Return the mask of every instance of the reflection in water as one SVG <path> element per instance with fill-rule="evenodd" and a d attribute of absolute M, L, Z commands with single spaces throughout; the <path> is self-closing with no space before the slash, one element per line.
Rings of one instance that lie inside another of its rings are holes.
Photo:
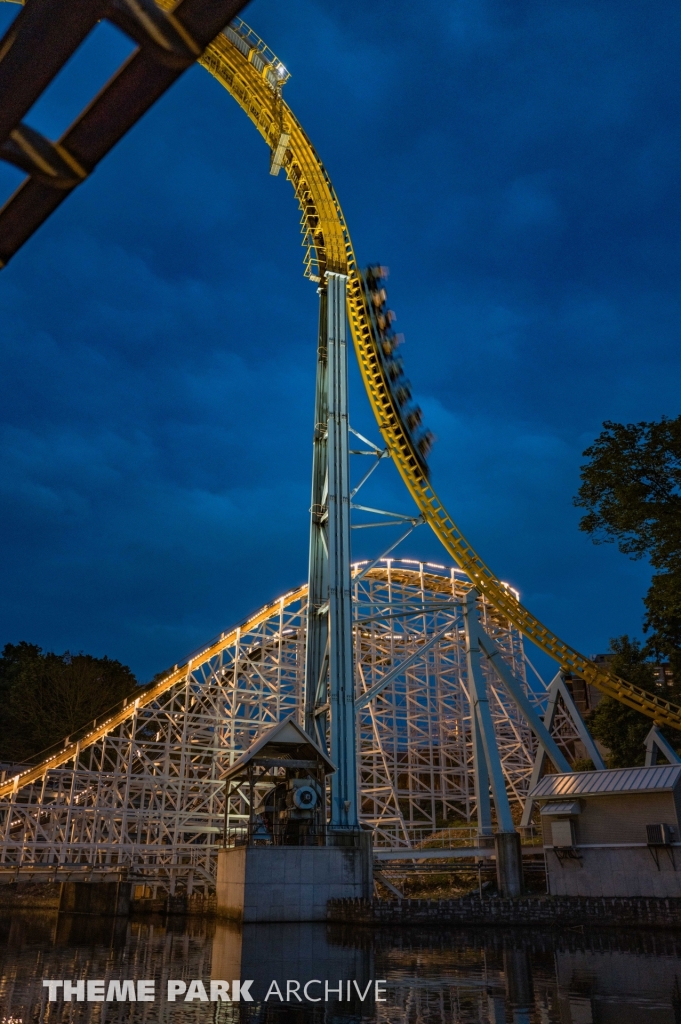
<path fill-rule="evenodd" d="M 501 929 L 456 930 L 411 928 L 367 929 L 320 925 L 249 925 L 242 928 L 197 918 L 142 918 L 129 920 L 18 911 L 0 921 L 1 1017 L 48 1024 L 111 1024 L 115 1022 L 247 1024 L 329 1024 L 362 1020 L 391 1024 L 655 1024 L 681 1024 L 681 936 L 670 932 L 602 931 L 586 935 L 575 929 L 559 932 Z M 47 1003 L 41 979 L 157 979 L 157 996 L 155 1002 Z M 253 1003 L 168 1002 L 165 997 L 168 979 L 202 979 L 208 991 L 212 980 L 252 979 Z M 303 987 L 310 980 L 309 995 L 316 999 L 329 984 L 329 1002 L 279 1002 L 275 995 L 263 1000 L 273 981 L 285 997 L 288 981 Z M 386 979 L 385 1003 L 373 999 L 375 979 Z"/>
<path fill-rule="evenodd" d="M 253 978 L 252 993 L 263 1000 L 274 980 L 285 997 L 289 979 L 301 981 L 301 995 L 306 982 L 320 981 L 309 987 L 308 992 L 312 999 L 324 998 L 326 983 L 335 1012 L 359 1012 L 363 1004 L 366 1011 L 374 1006 L 371 991 L 376 975 L 372 973 L 372 957 L 370 947 L 363 943 L 334 942 L 333 933 L 323 924 L 274 924 L 244 925 L 242 930 L 218 922 L 212 941 L 212 978 Z M 356 987 L 368 994 L 363 1001 L 358 998 Z M 350 986 L 350 994 L 347 989 L 347 981 L 356 982 Z"/>

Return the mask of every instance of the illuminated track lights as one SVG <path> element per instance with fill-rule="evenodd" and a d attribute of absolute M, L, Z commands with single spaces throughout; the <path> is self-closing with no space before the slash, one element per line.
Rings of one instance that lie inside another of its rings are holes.
<path fill-rule="evenodd" d="M 109 871 L 114 863 L 126 868 L 130 878 L 169 890 L 175 885 L 206 892 L 213 888 L 217 837 L 222 833 L 225 770 L 262 731 L 301 709 L 305 659 L 306 593 L 303 587 L 284 596 L 184 664 L 81 741 L 2 788 L 0 806 L 0 872 L 66 872 L 84 863 L 93 871 Z M 362 820 L 375 828 L 377 845 L 409 847 L 425 832 L 433 833 L 441 820 L 471 820 L 475 813 L 462 599 L 471 587 L 458 569 L 440 570 L 422 564 L 391 559 L 360 579 L 357 565 L 353 582 L 354 660 L 358 702 L 401 664 L 405 666 L 358 714 Z M 488 670 L 490 701 L 502 765 L 511 799 L 522 802 L 529 786 L 535 748 L 528 727 Z M 517 678 L 525 680 L 525 653 L 521 636 L 481 598 L 481 617 Z M 244 793 L 230 799 L 229 822 L 236 827 L 247 812 Z M 558 720 L 553 731 L 563 745 L 574 741 L 575 731 L 567 720 Z M 525 687 L 533 703 L 544 698 L 543 688 Z"/>

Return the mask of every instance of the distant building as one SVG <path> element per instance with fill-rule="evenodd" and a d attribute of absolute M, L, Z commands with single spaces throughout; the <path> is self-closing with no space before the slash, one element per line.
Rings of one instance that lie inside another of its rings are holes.
<path fill-rule="evenodd" d="M 578 709 L 583 716 L 594 710 L 604 696 L 597 688 L 587 683 L 581 678 L 574 676 L 566 676 L 565 681 Z M 663 692 L 674 685 L 673 674 L 668 662 L 650 663 L 656 674 L 656 688 Z M 608 668 L 614 657 L 612 653 L 594 655 L 591 659 L 598 667 Z"/>

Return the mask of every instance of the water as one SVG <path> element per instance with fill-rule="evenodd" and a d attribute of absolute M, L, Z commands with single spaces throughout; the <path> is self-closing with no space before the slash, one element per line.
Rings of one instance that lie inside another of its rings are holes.
<path fill-rule="evenodd" d="M 315 1024 L 323 1022 L 378 1021 L 387 1024 L 512 1024 L 681 1024 L 681 934 L 672 932 L 493 929 L 459 930 L 408 928 L 370 929 L 320 925 L 250 925 L 241 930 L 214 921 L 192 918 L 99 919 L 15 910 L 0 921 L 0 1015 L 4 1021 L 112 1024 L 116 1022 L 248 1024 Z M 156 999 L 148 1002 L 48 1002 L 42 979 L 155 979 Z M 208 995 L 211 980 L 251 980 L 252 1002 L 167 1001 L 167 982 L 201 980 Z M 331 989 L 329 1002 L 296 1001 L 293 992 L 312 978 L 321 982 L 307 987 L 311 999 L 323 994 L 324 981 Z M 275 991 L 264 1000 L 274 981 L 284 997 L 287 981 L 292 982 L 290 1002 L 280 1002 Z M 385 1001 L 376 1001 L 376 981 L 385 980 L 384 990 Z M 343 1001 L 338 1001 L 337 988 L 342 981 Z"/>

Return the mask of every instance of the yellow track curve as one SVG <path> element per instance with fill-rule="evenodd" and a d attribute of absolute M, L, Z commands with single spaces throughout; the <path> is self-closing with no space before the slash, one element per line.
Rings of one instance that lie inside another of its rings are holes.
<path fill-rule="evenodd" d="M 327 269 L 348 275 L 348 319 L 363 380 L 380 432 L 405 484 L 424 517 L 457 565 L 467 573 L 476 588 L 526 637 L 558 662 L 562 669 L 585 679 L 599 690 L 652 718 L 656 723 L 681 729 L 681 708 L 623 680 L 586 658 L 540 623 L 493 574 L 458 529 L 421 470 L 401 424 L 379 358 L 349 232 L 331 180 L 308 137 L 279 92 L 271 88 L 273 54 L 251 32 L 249 53 L 244 53 L 224 35 L 217 36 L 199 61 L 226 89 L 252 121 L 273 152 L 288 138 L 281 165 L 294 189 L 301 211 L 306 276 L 319 281 Z M 160 0 L 160 5 L 169 9 L 172 0 Z M 4 795 L 8 785 L 0 786 L 0 796 Z"/>
<path fill-rule="evenodd" d="M 292 184 L 302 212 L 302 226 L 306 251 L 306 274 L 316 280 L 326 269 L 348 274 L 348 318 L 362 377 L 379 429 L 404 482 L 422 514 L 457 565 L 466 572 L 478 590 L 529 639 L 558 662 L 563 670 L 580 676 L 606 694 L 653 718 L 657 723 L 681 729 L 681 708 L 610 674 L 572 648 L 539 622 L 493 574 L 456 526 L 422 472 L 401 424 L 387 382 L 383 375 L 349 232 L 334 187 L 315 149 L 289 107 L 275 95 L 263 74 L 224 35 L 217 38 L 199 61 L 222 84 L 244 110 L 274 152 L 282 130 L 290 137 L 282 165 Z"/>

